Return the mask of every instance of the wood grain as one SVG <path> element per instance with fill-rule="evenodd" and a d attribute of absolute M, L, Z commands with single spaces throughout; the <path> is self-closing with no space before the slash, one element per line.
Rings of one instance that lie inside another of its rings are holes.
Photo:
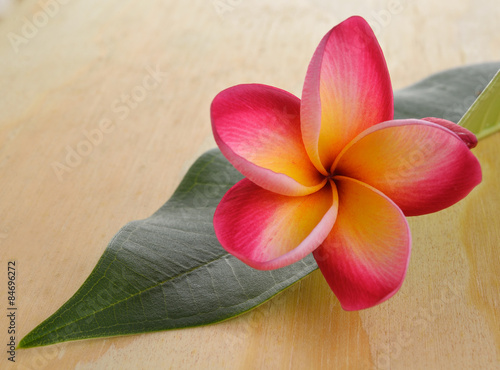
<path fill-rule="evenodd" d="M 400 88 L 440 70 L 472 63 L 500 60 L 500 10 L 496 0 L 457 1 L 413 0 L 343 2 L 322 0 L 300 1 L 228 0 L 168 1 L 16 0 L 0 21 L 0 174 L 1 178 L 0 205 L 1 284 L 6 284 L 6 261 L 17 260 L 18 341 L 65 302 L 87 277 L 113 235 L 128 221 L 149 216 L 172 194 L 190 164 L 205 150 L 214 147 L 208 113 L 211 100 L 219 90 L 238 83 L 259 82 L 277 86 L 299 95 L 309 59 L 322 36 L 334 25 L 353 14 L 361 14 L 373 25 L 386 56 L 395 88 Z M 374 309 L 344 313 L 318 271 L 265 305 L 236 319 L 213 326 L 117 338 L 82 341 L 18 351 L 15 365 L 7 362 L 5 350 L 0 351 L 0 367 L 26 369 L 134 369 L 139 368 L 204 369 L 313 369 L 500 368 L 500 329 L 499 256 L 500 178 L 500 133 L 483 140 L 475 150 L 484 170 L 484 182 L 465 200 L 444 212 L 410 219 L 413 236 L 413 254 L 406 282 L 395 297 Z M 0 323 L 2 343 L 8 342 L 6 317 Z M 0 289 L 0 309 L 6 313 L 6 289 Z M 67 155 L 73 149 L 85 153 L 80 160 Z M 85 148 L 86 134 L 94 135 L 94 144 Z"/>

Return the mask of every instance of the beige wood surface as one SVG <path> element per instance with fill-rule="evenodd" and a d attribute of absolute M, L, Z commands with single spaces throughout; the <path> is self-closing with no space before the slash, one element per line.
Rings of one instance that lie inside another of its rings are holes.
<path fill-rule="evenodd" d="M 484 181 L 466 200 L 440 213 L 410 219 L 414 247 L 406 281 L 398 295 L 380 306 L 360 312 L 344 312 L 318 271 L 261 307 L 234 320 L 206 327 L 116 338 L 82 341 L 18 351 L 15 367 L 7 361 L 6 276 L 8 259 L 17 262 L 17 341 L 62 305 L 83 283 L 114 234 L 128 221 L 147 217 L 170 197 L 191 163 L 204 151 L 214 146 L 209 119 L 209 105 L 218 90 L 238 83 L 259 82 L 281 87 L 299 96 L 307 65 L 319 40 L 331 27 L 351 15 L 360 14 L 372 24 L 385 53 L 395 88 L 400 88 L 440 70 L 472 63 L 500 60 L 500 8 L 497 0 L 288 1 L 240 0 L 158 1 L 105 0 L 16 0 L 0 20 L 0 285 L 0 335 L 1 339 L 0 368 L 39 369 L 247 369 L 444 369 L 500 369 L 499 219 L 500 215 L 500 133 L 489 137 L 474 150 L 483 167 Z M 101 140 L 85 148 L 85 132 L 104 131 Z M 67 156 L 70 149 L 89 152 L 78 160 Z"/>

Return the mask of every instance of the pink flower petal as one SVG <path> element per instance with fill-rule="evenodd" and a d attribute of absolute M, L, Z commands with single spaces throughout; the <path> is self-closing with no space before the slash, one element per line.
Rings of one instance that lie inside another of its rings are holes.
<path fill-rule="evenodd" d="M 478 142 L 476 137 L 473 133 L 461 126 L 453 122 L 444 119 L 432 117 L 422 118 L 423 120 L 435 123 L 444 127 L 452 131 L 459 136 L 460 139 L 466 144 L 469 149 L 475 148 Z"/>
<path fill-rule="evenodd" d="M 406 272 L 410 256 L 411 238 L 407 222 L 401 210 L 388 198 L 377 190 L 357 180 L 339 176 L 334 178 L 339 193 L 339 206 L 337 219 L 332 230 L 323 243 L 313 253 L 319 267 L 344 310 L 358 310 L 368 308 L 383 302 L 395 294 L 402 285 Z"/>
<path fill-rule="evenodd" d="M 214 225 L 216 236 L 224 248 L 230 253 L 254 268 L 264 270 L 280 268 L 300 260 L 319 246 L 329 233 L 336 219 L 338 200 L 337 192 L 334 186 L 329 183 L 317 192 L 310 195 L 298 197 L 291 197 L 277 194 L 259 187 L 247 179 L 243 179 L 231 188 L 222 199 L 216 210 L 214 218 Z"/>
<path fill-rule="evenodd" d="M 339 156 L 334 164 L 334 173 L 355 178 L 368 184 L 379 190 L 395 202 L 407 216 L 421 215 L 438 211 L 448 207 L 465 197 L 481 180 L 482 176 L 479 162 L 459 136 L 441 125 L 422 120 L 410 119 L 389 121 L 367 129 L 350 143 Z"/>
<path fill-rule="evenodd" d="M 366 21 L 359 17 L 351 17 L 335 27 L 323 38 L 315 52 L 308 68 L 302 95 L 301 112 L 302 135 L 307 152 L 317 169 L 326 175 L 334 160 L 343 147 L 362 131 L 371 126 L 393 118 L 393 96 L 390 78 L 382 51 L 372 31 Z"/>
<path fill-rule="evenodd" d="M 235 86 L 223 91 L 216 96 L 211 107 L 212 126 L 215 139 L 221 151 L 232 164 L 245 176 L 258 185 L 268 190 L 285 195 L 303 195 L 312 193 L 323 187 L 326 181 L 315 168 L 308 157 L 303 144 L 300 128 L 300 100 L 287 92 L 270 86 L 253 84 Z"/>

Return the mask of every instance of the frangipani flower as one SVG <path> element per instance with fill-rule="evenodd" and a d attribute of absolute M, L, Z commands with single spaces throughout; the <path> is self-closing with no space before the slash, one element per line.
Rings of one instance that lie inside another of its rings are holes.
<path fill-rule="evenodd" d="M 231 188 L 222 199 L 215 213 L 214 226 L 217 237 L 227 251 L 254 268 L 263 270 L 280 268 L 298 261 L 312 252 L 325 278 L 345 310 L 359 310 L 381 303 L 396 293 L 404 280 L 410 255 L 411 238 L 406 216 L 415 216 L 438 211 L 452 205 L 467 195 L 481 180 L 480 164 L 470 150 L 477 142 L 473 134 L 452 122 L 435 118 L 393 120 L 393 94 L 388 70 L 381 50 L 371 29 L 361 17 L 352 17 L 335 27 L 322 39 L 311 60 L 305 80 L 301 100 L 288 92 L 269 86 L 254 84 L 239 85 L 224 90 L 215 97 L 211 109 L 212 126 L 216 142 L 227 159 L 246 177 Z"/>

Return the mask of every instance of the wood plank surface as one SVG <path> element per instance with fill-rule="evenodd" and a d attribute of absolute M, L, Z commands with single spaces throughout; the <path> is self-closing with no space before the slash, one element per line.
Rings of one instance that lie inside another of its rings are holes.
<path fill-rule="evenodd" d="M 1 340 L 0 368 L 39 369 L 298 369 L 500 369 L 499 219 L 500 215 L 500 133 L 487 138 L 474 150 L 483 167 L 484 182 L 465 200 L 443 212 L 411 219 L 413 250 L 408 275 L 400 292 L 385 304 L 359 312 L 344 312 L 318 271 L 269 302 L 237 319 L 206 327 L 124 337 L 73 342 L 17 351 L 15 365 L 7 361 L 7 260 L 17 261 L 17 341 L 63 304 L 79 288 L 97 262 L 111 237 L 128 221 L 148 217 L 169 198 L 191 164 L 204 150 L 214 147 L 209 118 L 210 100 L 223 88 L 240 83 L 257 82 L 273 85 L 300 95 L 307 65 L 321 37 L 333 26 L 353 14 L 363 15 L 372 25 L 384 51 L 395 88 L 401 88 L 437 71 L 473 63 L 500 60 L 500 8 L 497 0 L 365 0 L 355 1 L 215 0 L 169 1 L 15 0 L 0 19 L 0 269 L 0 330 Z M 97 130 L 102 132 L 89 147 L 84 141 Z M 82 156 L 68 154 L 79 149 Z"/>

